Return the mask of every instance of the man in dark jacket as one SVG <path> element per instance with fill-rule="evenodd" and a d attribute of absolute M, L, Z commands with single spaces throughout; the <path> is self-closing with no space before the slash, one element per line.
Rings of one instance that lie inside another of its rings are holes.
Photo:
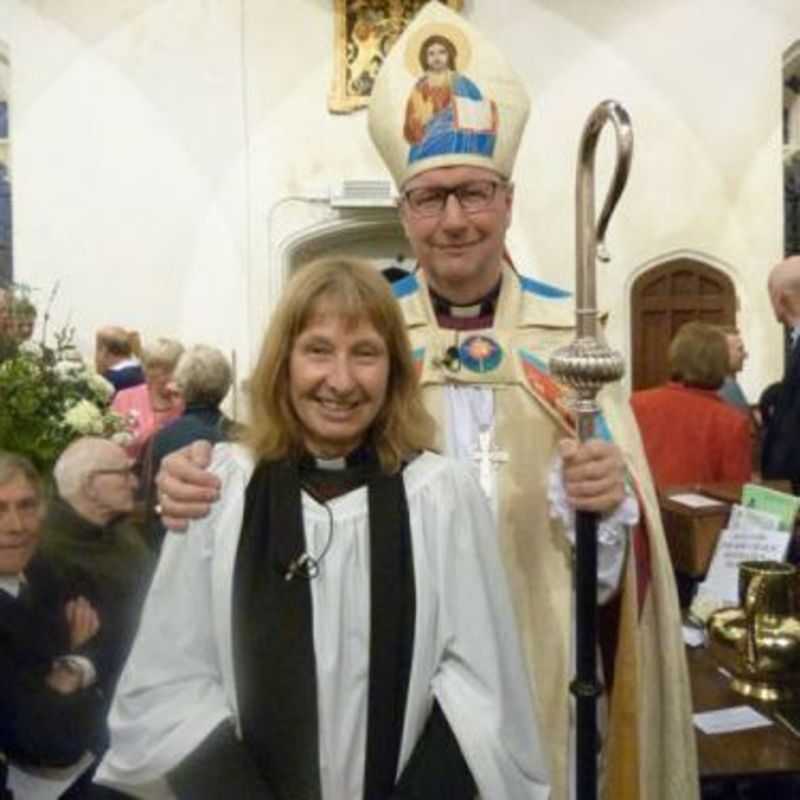
<path fill-rule="evenodd" d="M 53 472 L 59 494 L 51 501 L 44 525 L 40 553 L 51 564 L 96 607 L 104 626 L 97 640 L 98 680 L 110 698 L 125 661 L 138 625 L 141 609 L 155 565 L 155 558 L 146 547 L 139 531 L 131 521 L 137 479 L 133 474 L 131 461 L 120 445 L 100 438 L 84 437 L 67 446 L 57 462 Z"/>
<path fill-rule="evenodd" d="M 800 346 L 796 343 L 800 332 L 800 256 L 791 256 L 775 266 L 770 274 L 768 285 L 770 298 L 777 320 L 789 328 L 792 345 L 787 360 L 784 376 L 774 401 L 771 417 L 764 420 L 766 426 L 763 444 L 761 469 L 763 478 L 790 480 L 796 493 L 800 488 L 800 448 L 797 444 L 800 433 Z"/>
<path fill-rule="evenodd" d="M 8 760 L 9 782 L 13 786 L 14 772 L 32 774 L 45 767 L 71 767 L 95 746 L 107 703 L 97 685 L 92 650 L 99 624 L 98 616 L 85 598 L 72 596 L 50 567 L 35 555 L 44 508 L 38 474 L 26 459 L 0 450 L 0 750 Z"/>
<path fill-rule="evenodd" d="M 145 482 L 146 524 L 148 542 L 156 552 L 160 552 L 165 533 L 165 529 L 158 514 L 154 513 L 155 497 L 155 478 L 164 457 L 177 450 L 200 439 L 215 443 L 228 440 L 234 433 L 235 424 L 223 414 L 220 407 L 230 388 L 232 381 L 232 371 L 229 361 L 219 349 L 203 345 L 197 345 L 184 352 L 176 367 L 173 378 L 186 406 L 182 416 L 166 425 L 154 435 L 147 446 L 143 460 L 143 478 Z"/>

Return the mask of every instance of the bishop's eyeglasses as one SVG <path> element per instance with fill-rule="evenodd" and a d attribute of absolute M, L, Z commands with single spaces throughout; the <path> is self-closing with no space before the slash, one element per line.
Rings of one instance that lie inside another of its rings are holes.
<path fill-rule="evenodd" d="M 504 181 L 486 180 L 477 180 L 460 184 L 453 187 L 420 187 L 408 190 L 403 195 L 403 200 L 412 214 L 419 217 L 434 217 L 443 213 L 450 195 L 454 195 L 464 213 L 469 214 L 478 213 L 489 208 L 495 199 L 498 186 L 507 187 L 508 183 Z"/>

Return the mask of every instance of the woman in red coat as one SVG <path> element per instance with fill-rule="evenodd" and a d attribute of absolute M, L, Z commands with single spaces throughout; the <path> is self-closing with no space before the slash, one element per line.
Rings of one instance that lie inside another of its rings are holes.
<path fill-rule="evenodd" d="M 747 482 L 751 475 L 751 436 L 749 420 L 745 414 L 721 400 L 716 393 L 729 370 L 727 345 L 724 335 L 714 326 L 698 322 L 691 322 L 682 326 L 672 341 L 669 352 L 671 381 L 662 387 L 636 392 L 632 395 L 631 404 L 639 426 L 646 454 L 658 489 L 673 485 L 721 482 Z"/>

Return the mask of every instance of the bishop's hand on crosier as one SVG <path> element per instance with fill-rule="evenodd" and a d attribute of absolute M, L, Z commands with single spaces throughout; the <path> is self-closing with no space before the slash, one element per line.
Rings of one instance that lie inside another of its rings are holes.
<path fill-rule="evenodd" d="M 615 510 L 625 497 L 625 466 L 621 451 L 615 444 L 595 438 L 581 444 L 576 439 L 564 439 L 559 442 L 559 450 L 563 463 L 562 474 L 567 497 L 571 505 L 577 510 L 606 513 Z"/>

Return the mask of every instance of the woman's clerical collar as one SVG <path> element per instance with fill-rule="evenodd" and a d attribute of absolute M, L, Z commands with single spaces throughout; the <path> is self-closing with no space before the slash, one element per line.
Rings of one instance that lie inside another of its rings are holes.
<path fill-rule="evenodd" d="M 319 469 L 327 471 L 340 471 L 347 468 L 347 461 L 346 457 L 342 456 L 343 457 L 327 458 L 314 457 L 315 466 Z"/>
<path fill-rule="evenodd" d="M 299 463 L 301 486 L 320 502 L 325 502 L 362 486 L 380 467 L 374 448 L 363 444 L 345 456 L 333 458 L 322 458 L 309 453 L 305 454 Z"/>
<path fill-rule="evenodd" d="M 332 472 L 355 468 L 362 468 L 366 466 L 374 466 L 377 462 L 375 451 L 370 445 L 363 443 L 344 456 L 330 457 L 321 457 L 306 451 L 300 461 L 300 466 L 302 470 L 314 469 Z"/>
<path fill-rule="evenodd" d="M 492 326 L 501 286 L 501 279 L 486 295 L 466 304 L 453 303 L 429 287 L 429 293 L 438 324 L 442 327 L 451 329 L 468 330 L 486 328 Z"/>

